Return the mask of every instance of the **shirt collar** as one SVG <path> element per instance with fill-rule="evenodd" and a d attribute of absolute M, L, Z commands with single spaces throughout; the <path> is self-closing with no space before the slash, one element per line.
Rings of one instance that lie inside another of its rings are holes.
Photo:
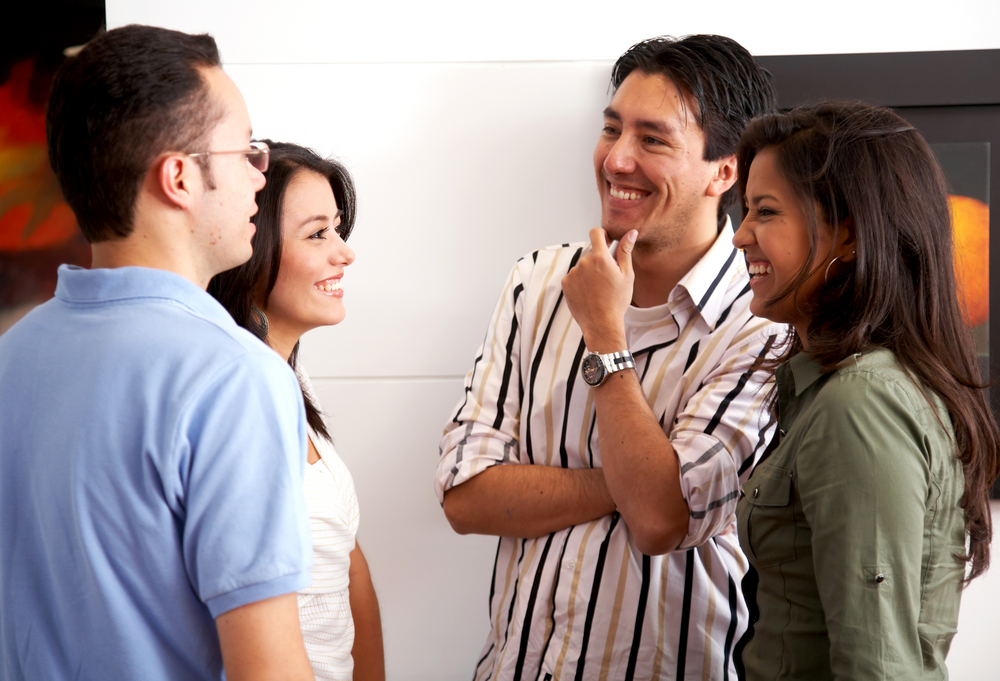
<path fill-rule="evenodd" d="M 230 315 L 219 302 L 204 290 L 178 274 L 164 270 L 141 267 L 130 267 L 89 269 L 63 264 L 58 269 L 58 279 L 55 297 L 70 304 L 93 304 L 144 298 L 168 299 L 181 304 L 198 314 L 213 321 L 234 324 Z"/>
<path fill-rule="evenodd" d="M 749 285 L 749 277 L 746 273 L 745 262 L 738 254 L 732 243 L 733 233 L 731 219 L 727 216 L 725 225 L 708 251 L 685 275 L 671 294 L 671 300 L 682 290 L 687 293 L 692 302 L 709 326 L 714 327 L 723 311 L 730 282 L 734 277 L 742 274 Z"/>
<path fill-rule="evenodd" d="M 796 397 L 800 395 L 823 375 L 820 363 L 805 351 L 798 353 L 788 361 L 788 365 L 795 383 L 795 391 Z"/>

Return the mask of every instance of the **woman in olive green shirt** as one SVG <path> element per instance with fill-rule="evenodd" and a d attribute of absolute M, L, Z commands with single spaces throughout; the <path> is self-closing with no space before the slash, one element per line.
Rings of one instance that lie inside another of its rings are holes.
<path fill-rule="evenodd" d="M 945 660 L 956 627 L 963 579 L 976 577 L 988 565 L 990 533 L 988 488 L 997 474 L 1000 435 L 981 388 L 974 344 L 963 320 L 954 282 L 950 217 L 943 178 L 927 144 L 912 126 L 887 109 L 856 103 L 824 103 L 754 120 L 744 133 L 737 153 L 745 217 L 733 241 L 746 255 L 755 314 L 791 325 L 781 358 L 763 370 L 775 369 L 775 387 L 768 400 L 778 431 L 743 488 L 737 511 L 740 542 L 752 565 L 743 584 L 753 624 L 738 647 L 746 679 L 947 679 Z"/>

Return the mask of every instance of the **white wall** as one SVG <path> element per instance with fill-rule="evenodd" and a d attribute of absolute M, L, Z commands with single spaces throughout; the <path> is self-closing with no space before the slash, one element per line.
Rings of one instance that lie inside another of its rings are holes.
<path fill-rule="evenodd" d="M 351 244 L 359 256 L 344 280 L 349 317 L 339 327 L 314 331 L 303 341 L 303 357 L 331 419 L 338 447 L 354 474 L 362 508 L 361 543 L 367 553 L 382 604 L 390 679 L 467 679 L 486 635 L 487 599 L 495 540 L 453 535 L 430 488 L 441 427 L 457 399 L 506 272 L 518 256 L 542 244 L 582 239 L 600 217 L 590 158 L 606 100 L 610 64 L 630 44 L 653 35 L 707 32 L 731 35 L 757 54 L 781 54 L 1000 48 L 1000 4 L 994 0 L 956 0 L 947 4 L 849 0 L 821 7 L 794 1 L 688 3 L 642 0 L 622 4 L 509 0 L 501 4 L 453 0 L 336 2 L 325 1 L 107 0 L 108 26 L 143 22 L 216 36 L 228 70 L 245 95 L 257 135 L 298 142 L 343 159 L 356 178 L 362 210 Z M 951 662 L 953 680 L 972 681 L 1000 676 L 996 637 L 1000 568 L 968 591 Z"/>

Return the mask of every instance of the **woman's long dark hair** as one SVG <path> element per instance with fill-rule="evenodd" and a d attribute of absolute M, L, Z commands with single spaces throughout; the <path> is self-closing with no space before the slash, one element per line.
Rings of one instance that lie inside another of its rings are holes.
<path fill-rule="evenodd" d="M 788 298 L 814 271 L 819 218 L 836 231 L 849 219 L 856 239 L 856 260 L 830 269 L 830 277 L 809 301 L 794 301 L 812 318 L 808 328 L 808 351 L 827 371 L 852 354 L 881 346 L 892 351 L 904 369 L 943 399 L 953 422 L 957 455 L 963 464 L 965 487 L 962 503 L 969 540 L 970 569 L 966 583 L 987 569 L 992 536 L 989 491 L 1000 466 L 1000 431 L 985 396 L 973 338 L 964 321 L 954 276 L 951 220 L 944 178 L 926 141 L 910 124 L 888 109 L 857 102 L 828 102 L 755 119 L 745 130 L 737 152 L 740 196 L 745 196 L 747 173 L 756 154 L 765 148 L 773 148 L 780 171 L 796 193 L 808 215 L 813 216 L 808 259 L 795 278 L 769 302 Z M 778 363 L 804 349 L 794 329 Z M 830 256 L 822 253 L 818 267 L 826 268 Z"/>
<path fill-rule="evenodd" d="M 356 198 L 354 184 L 347 170 L 339 162 L 321 157 L 313 150 L 293 144 L 263 140 L 270 147 L 270 157 L 265 186 L 256 195 L 258 211 L 252 220 L 257 228 L 252 240 L 253 254 L 249 261 L 238 267 L 215 276 L 209 284 L 208 290 L 229 312 L 237 323 L 267 343 L 266 328 L 263 317 L 254 307 L 259 302 L 265 306 L 277 280 L 281 260 L 282 246 L 281 218 L 285 193 L 290 182 L 297 173 L 304 170 L 318 173 L 328 179 L 341 214 L 341 222 L 338 232 L 343 240 L 347 240 L 353 228 L 356 215 Z M 312 430 L 329 441 L 331 438 L 319 410 L 303 388 L 303 395 L 307 420 Z M 297 341 L 288 359 L 290 366 L 296 370 L 299 345 Z"/>

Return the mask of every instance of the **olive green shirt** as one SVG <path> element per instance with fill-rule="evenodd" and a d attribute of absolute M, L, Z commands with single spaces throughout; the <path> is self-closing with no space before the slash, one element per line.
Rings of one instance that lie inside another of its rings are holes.
<path fill-rule="evenodd" d="M 951 419 L 938 396 L 920 389 L 887 350 L 878 350 L 846 359 L 834 372 L 822 376 L 818 362 L 802 352 L 776 371 L 780 443 L 745 482 L 737 510 L 739 541 L 760 578 L 755 597 L 760 616 L 742 655 L 748 679 L 880 679 L 947 679 L 945 659 L 956 629 L 964 567 L 953 555 L 965 555 L 965 519 L 960 503 L 964 488 L 963 470 L 955 452 Z"/>

